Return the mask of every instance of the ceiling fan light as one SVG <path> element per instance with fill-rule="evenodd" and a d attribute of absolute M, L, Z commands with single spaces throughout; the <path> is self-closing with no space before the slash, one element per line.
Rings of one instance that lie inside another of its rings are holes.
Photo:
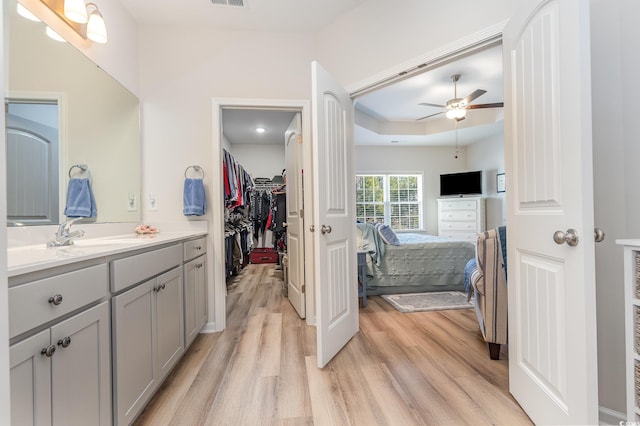
<path fill-rule="evenodd" d="M 466 115 L 466 109 L 462 108 L 452 108 L 447 110 L 445 116 L 449 119 L 460 119 L 465 117 Z"/>
<path fill-rule="evenodd" d="M 88 19 L 87 8 L 83 0 L 64 0 L 64 15 L 70 20 L 74 22 L 83 24 L 87 23 Z"/>

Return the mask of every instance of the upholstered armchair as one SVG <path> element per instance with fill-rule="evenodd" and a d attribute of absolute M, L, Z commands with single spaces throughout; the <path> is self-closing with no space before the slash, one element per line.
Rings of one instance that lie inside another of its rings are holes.
<path fill-rule="evenodd" d="M 507 294 L 506 227 L 502 226 L 479 234 L 477 242 L 476 258 L 469 261 L 465 270 L 465 286 L 469 298 L 473 297 L 475 301 L 475 307 L 479 323 L 484 339 L 488 343 L 489 357 L 494 360 L 499 359 L 500 345 L 507 343 Z"/>

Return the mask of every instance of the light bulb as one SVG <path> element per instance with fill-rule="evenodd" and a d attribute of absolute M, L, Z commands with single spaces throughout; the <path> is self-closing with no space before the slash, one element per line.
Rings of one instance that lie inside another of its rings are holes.
<path fill-rule="evenodd" d="M 66 42 L 66 40 L 53 30 L 49 27 L 47 26 L 45 31 L 48 36 L 54 40 L 61 42 Z"/>
<path fill-rule="evenodd" d="M 98 43 L 106 43 L 108 40 L 105 22 L 102 15 L 97 8 L 90 13 L 88 22 L 87 27 L 87 37 L 91 40 Z M 93 4 L 89 3 L 91 5 Z"/>
<path fill-rule="evenodd" d="M 37 22 L 40 22 L 40 19 L 37 17 L 27 9 L 21 4 L 17 2 L 17 13 L 21 16 L 29 20 Z"/>
<path fill-rule="evenodd" d="M 87 23 L 88 20 L 87 7 L 84 2 L 84 0 L 64 0 L 64 15 L 70 20 L 77 23 Z"/>

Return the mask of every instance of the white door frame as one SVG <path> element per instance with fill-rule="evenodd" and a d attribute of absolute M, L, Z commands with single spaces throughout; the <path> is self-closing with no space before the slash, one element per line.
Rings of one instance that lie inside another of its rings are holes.
<path fill-rule="evenodd" d="M 227 98 L 212 98 L 212 117 L 213 139 L 212 159 L 214 166 L 211 193 L 211 201 L 212 221 L 210 225 L 210 231 L 212 235 L 213 257 L 213 282 L 209 283 L 208 296 L 208 306 L 214 307 L 214 324 L 210 315 L 207 331 L 223 331 L 226 327 L 226 283 L 224 247 L 224 219 L 222 213 L 224 209 L 224 197 L 222 184 L 215 184 L 223 182 L 222 161 L 222 108 L 273 109 L 296 111 L 301 112 L 302 120 L 304 183 L 306 189 L 312 188 L 311 173 L 311 145 L 310 102 L 306 100 Z M 305 227 L 305 271 L 307 323 L 311 325 L 315 325 L 315 287 L 313 277 L 313 262 L 306 261 L 313 258 L 313 245 L 312 234 Z M 312 210 L 312 191 L 306 190 L 304 194 L 305 210 L 310 214 Z"/>

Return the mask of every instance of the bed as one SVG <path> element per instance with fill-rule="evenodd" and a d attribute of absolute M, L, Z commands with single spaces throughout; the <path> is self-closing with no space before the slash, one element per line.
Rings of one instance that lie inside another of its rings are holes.
<path fill-rule="evenodd" d="M 357 237 L 358 251 L 367 251 L 367 293 L 372 295 L 440 291 L 464 291 L 464 269 L 468 260 L 475 257 L 475 245 L 467 241 L 460 241 L 418 233 L 402 233 L 394 234 L 387 226 L 385 238 L 379 226 L 367 223 L 357 223 Z"/>

